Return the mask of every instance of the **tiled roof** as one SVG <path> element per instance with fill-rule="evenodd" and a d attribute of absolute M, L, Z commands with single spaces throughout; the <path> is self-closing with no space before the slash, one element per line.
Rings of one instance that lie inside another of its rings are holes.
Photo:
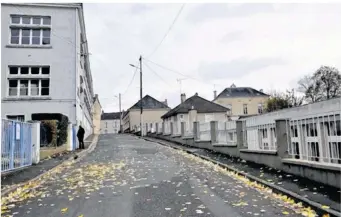
<path fill-rule="evenodd" d="M 185 101 L 174 108 L 161 117 L 162 119 L 166 118 L 182 113 L 188 113 L 189 110 L 193 109 L 197 110 L 198 113 L 206 113 L 223 112 L 227 112 L 229 109 L 213 102 L 207 100 L 197 95 L 195 95 L 185 100 Z"/>
<path fill-rule="evenodd" d="M 143 97 L 142 100 L 143 109 L 156 109 L 165 108 L 165 109 L 169 108 L 168 106 L 152 97 L 148 95 L 147 95 Z M 135 104 L 129 109 L 140 109 L 141 101 L 140 99 L 136 104 Z"/>
<path fill-rule="evenodd" d="M 103 113 L 101 116 L 101 120 L 109 120 L 120 119 L 120 112 L 113 112 L 111 113 Z"/>
<path fill-rule="evenodd" d="M 249 97 L 264 96 L 268 96 L 268 95 L 262 92 L 250 87 L 234 87 L 230 88 L 227 88 L 222 91 L 216 98 L 221 98 L 238 97 Z"/>

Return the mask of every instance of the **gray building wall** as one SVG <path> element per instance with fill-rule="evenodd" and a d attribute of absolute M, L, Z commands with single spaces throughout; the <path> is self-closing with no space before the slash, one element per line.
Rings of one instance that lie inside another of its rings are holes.
<path fill-rule="evenodd" d="M 67 115 L 73 124 L 80 124 L 81 121 L 89 135 L 92 125 L 91 111 L 80 105 L 84 104 L 82 97 L 77 96 L 77 91 L 80 84 L 80 75 L 85 75 L 84 69 L 82 69 L 80 59 L 80 35 L 81 31 L 78 11 L 77 7 L 56 7 L 29 5 L 20 5 L 2 4 L 1 11 L 1 42 L 2 46 L 1 51 L 1 89 L 2 95 L 1 115 L 3 119 L 10 115 L 25 115 L 25 120 L 31 120 L 31 113 L 61 113 Z M 50 66 L 50 89 L 49 96 L 39 99 L 30 97 L 11 99 L 8 96 L 8 65 L 36 66 L 45 65 Z M 26 15 L 47 16 L 51 16 L 51 38 L 50 46 L 42 48 L 16 47 L 10 46 L 10 31 L 11 15 Z M 92 97 L 87 89 L 88 100 L 92 105 Z"/>

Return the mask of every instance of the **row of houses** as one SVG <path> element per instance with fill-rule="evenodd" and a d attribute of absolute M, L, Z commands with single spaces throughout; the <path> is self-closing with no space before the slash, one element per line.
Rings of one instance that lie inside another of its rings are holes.
<path fill-rule="evenodd" d="M 198 93 L 186 99 L 186 94 L 181 94 L 180 99 L 180 104 L 172 109 L 168 106 L 167 101 L 159 101 L 148 94 L 140 100 L 120 115 L 117 113 L 104 113 L 102 116 L 101 133 L 115 133 L 120 130 L 115 129 L 115 123 L 121 119 L 122 129 L 123 132 L 140 132 L 141 104 L 142 101 L 143 112 L 142 119 L 144 132 L 148 132 L 148 129 L 155 128 L 151 123 L 159 123 L 164 122 L 166 131 L 170 131 L 171 122 L 173 123 L 174 131 L 180 134 L 180 123 L 182 122 L 191 123 L 195 121 L 201 121 L 208 122 L 216 120 L 235 120 L 241 118 L 239 117 L 254 115 L 263 113 L 266 101 L 269 97 L 267 94 L 249 87 L 237 87 L 233 84 L 231 87 L 224 89 L 221 93 L 217 95 L 215 90 L 213 99 L 210 101 L 198 95 Z M 191 132 L 191 126 L 189 123 L 185 131 Z"/>

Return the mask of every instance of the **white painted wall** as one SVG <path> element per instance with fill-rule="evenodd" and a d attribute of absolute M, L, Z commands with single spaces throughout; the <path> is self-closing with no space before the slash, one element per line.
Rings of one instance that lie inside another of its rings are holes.
<path fill-rule="evenodd" d="M 120 128 L 120 120 L 118 119 L 114 119 L 110 120 L 101 120 L 101 124 L 100 131 L 101 134 L 117 134 L 119 132 Z"/>
<path fill-rule="evenodd" d="M 85 75 L 85 71 L 80 64 L 80 35 L 81 29 L 78 14 L 78 9 L 65 7 L 27 6 L 1 4 L 1 42 L 2 46 L 1 53 L 1 95 L 2 99 L 1 110 L 1 115 L 3 119 L 8 115 L 25 115 L 25 121 L 31 120 L 31 113 L 61 113 L 69 117 L 69 120 L 76 125 L 82 124 L 86 132 L 85 136 L 92 134 L 92 121 L 91 114 L 84 104 L 82 97 L 77 95 L 77 89 L 80 84 L 79 75 Z M 40 100 L 30 98 L 10 99 L 7 97 L 8 91 L 8 80 L 7 78 L 9 65 L 50 65 L 50 94 L 48 98 Z M 51 47 L 47 48 L 16 48 L 8 47 L 10 36 L 9 26 L 10 22 L 10 14 L 25 15 L 51 16 L 51 24 L 52 28 L 51 39 Z M 92 97 L 86 80 L 85 79 L 87 97 L 90 104 L 92 104 Z"/>

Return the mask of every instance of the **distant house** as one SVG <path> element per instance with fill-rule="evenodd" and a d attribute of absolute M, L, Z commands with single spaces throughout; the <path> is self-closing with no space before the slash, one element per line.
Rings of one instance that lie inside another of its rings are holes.
<path fill-rule="evenodd" d="M 95 94 L 95 97 L 93 99 L 93 111 L 92 109 L 93 117 L 93 133 L 96 134 L 100 134 L 101 123 L 101 119 L 102 109 L 101 105 L 99 101 L 98 94 Z"/>
<path fill-rule="evenodd" d="M 143 118 L 144 128 L 146 123 L 150 124 L 155 123 L 161 123 L 162 121 L 161 116 L 168 112 L 170 109 L 167 104 L 166 105 L 167 101 L 161 102 L 152 97 L 148 95 L 147 95 L 142 98 L 143 115 L 142 116 Z M 140 131 L 140 116 L 141 100 L 140 100 L 136 103 L 126 111 L 123 115 L 123 131 L 125 132 L 129 132 Z"/>
<path fill-rule="evenodd" d="M 171 133 L 171 124 L 173 129 L 173 135 L 180 135 L 181 131 L 181 122 L 185 122 L 185 127 L 187 131 L 192 131 L 193 123 L 194 121 L 203 122 L 208 122 L 213 121 L 224 120 L 227 118 L 227 114 L 229 110 L 228 108 L 207 100 L 201 97 L 197 94 L 187 99 L 185 94 L 181 94 L 181 104 L 180 104 L 165 114 L 161 117 L 164 121 L 165 133 Z"/>
<path fill-rule="evenodd" d="M 100 130 L 101 134 L 115 134 L 119 133 L 120 127 L 120 117 L 121 113 L 119 112 L 113 112 L 111 113 L 102 113 L 101 117 L 100 126 L 101 124 Z"/>
<path fill-rule="evenodd" d="M 259 114 L 263 113 L 265 108 L 265 104 L 269 97 L 270 96 L 262 92 L 262 90 L 258 91 L 253 88 L 249 87 L 237 87 L 233 84 L 231 87 L 223 90 L 218 96 L 214 96 L 213 102 L 217 103 L 230 109 L 231 116 L 245 116 Z"/>

